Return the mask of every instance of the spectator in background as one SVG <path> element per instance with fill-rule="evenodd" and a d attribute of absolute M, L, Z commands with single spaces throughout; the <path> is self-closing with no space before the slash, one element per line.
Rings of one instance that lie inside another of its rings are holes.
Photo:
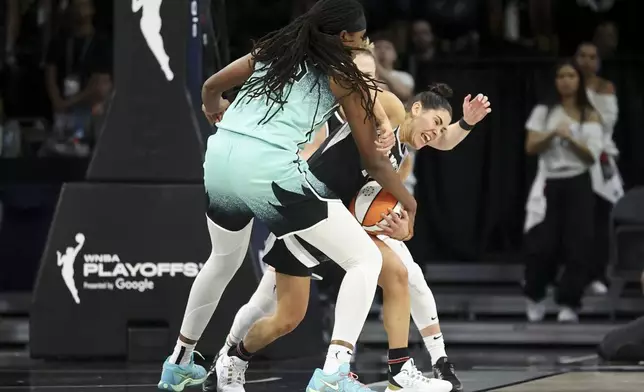
<path fill-rule="evenodd" d="M 4 39 L 2 45 L 4 49 L 2 61 L 4 66 L 3 83 L 1 90 L 4 106 L 7 117 L 22 118 L 44 117 L 47 107 L 42 75 L 42 68 L 46 45 L 49 39 L 49 17 L 51 13 L 51 0 L 6 0 L 0 2 L 3 9 Z"/>
<path fill-rule="evenodd" d="M 435 58 L 437 54 L 436 41 L 431 25 L 427 21 L 421 20 L 415 20 L 410 27 L 410 37 L 411 43 L 407 61 L 407 70 L 411 75 L 415 81 L 416 86 L 427 86 L 431 84 L 431 77 L 430 72 L 427 68 Z"/>
<path fill-rule="evenodd" d="M 398 55 L 395 47 L 393 43 L 383 37 L 378 37 L 374 40 L 375 50 L 375 57 L 377 62 L 376 75 L 376 79 L 382 82 L 380 84 L 383 89 L 390 91 L 398 97 L 402 102 L 406 102 L 412 97 L 414 90 L 414 79 L 409 73 L 393 69 L 398 59 Z"/>
<path fill-rule="evenodd" d="M 601 24 L 596 28 L 593 40 L 593 42 L 597 48 L 598 52 L 598 57 L 604 59 L 604 60 L 613 58 L 617 50 L 619 39 L 619 33 L 616 25 L 612 22 L 608 21 Z"/>
<path fill-rule="evenodd" d="M 443 53 L 456 56 L 471 55 L 478 53 L 480 37 L 479 31 L 480 13 L 483 7 L 483 0 L 423 0 L 425 12 L 425 16 L 434 28 L 435 33 L 441 38 L 440 43 L 440 48 Z"/>
<path fill-rule="evenodd" d="M 20 60 L 21 66 L 26 62 L 33 62 L 40 65 L 43 58 L 44 51 L 43 49 L 49 37 L 49 22 L 48 17 L 51 13 L 51 0 L 5 0 L 6 14 L 6 35 L 4 53 L 4 59 L 6 64 L 11 66 L 16 64 Z"/>
<path fill-rule="evenodd" d="M 599 159 L 593 166 L 591 170 L 591 176 L 593 188 L 596 194 L 595 229 L 595 248 L 593 269 L 590 276 L 592 291 L 596 294 L 605 295 L 608 291 L 607 287 L 606 268 L 609 260 L 608 233 L 610 211 L 612 207 L 624 194 L 622 182 L 616 162 L 619 152 L 613 140 L 613 131 L 618 118 L 618 109 L 617 98 L 614 85 L 609 81 L 597 76 L 601 65 L 597 47 L 592 43 L 582 43 L 577 50 L 575 59 L 584 75 L 588 98 L 601 117 L 603 128 L 602 151 Z"/>
<path fill-rule="evenodd" d="M 589 173 L 589 169 L 598 158 L 602 147 L 602 131 L 600 116 L 592 107 L 587 97 L 583 75 L 573 60 L 566 60 L 557 65 L 555 82 L 556 88 L 555 98 L 549 102 L 535 106 L 527 123 L 526 153 L 539 156 L 539 169 L 526 206 L 527 214 L 525 225 L 527 233 L 525 240 L 525 282 L 524 291 L 527 298 L 527 318 L 532 322 L 541 321 L 545 315 L 545 304 L 546 288 L 556 274 L 558 260 L 563 260 L 564 270 L 559 281 L 556 300 L 560 307 L 558 322 L 578 322 L 577 310 L 581 307 L 581 298 L 589 281 L 591 249 L 594 233 L 594 198 Z M 560 246 L 562 251 L 559 258 Z"/>
<path fill-rule="evenodd" d="M 71 0 L 67 14 L 69 22 L 52 43 L 47 54 L 45 81 L 54 116 L 54 130 L 57 136 L 67 142 L 56 146 L 56 151 L 63 154 L 68 152 L 77 155 L 86 155 L 89 151 L 86 143 L 78 143 L 91 141 L 92 137 L 90 130 L 92 112 L 100 111 L 111 85 L 110 68 L 109 41 L 95 31 L 93 23 L 94 5 L 92 0 Z M 73 147 L 70 152 L 65 147 Z"/>

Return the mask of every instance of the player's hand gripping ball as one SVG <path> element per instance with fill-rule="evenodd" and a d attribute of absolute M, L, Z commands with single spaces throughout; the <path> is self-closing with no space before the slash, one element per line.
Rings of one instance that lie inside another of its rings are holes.
<path fill-rule="evenodd" d="M 379 234 L 383 231 L 378 225 L 387 225 L 386 220 L 382 218 L 382 214 L 389 215 L 389 209 L 400 216 L 402 212 L 403 207 L 394 196 L 387 192 L 375 181 L 371 181 L 364 185 L 361 189 L 351 203 L 349 209 L 366 231 L 375 235 Z"/>

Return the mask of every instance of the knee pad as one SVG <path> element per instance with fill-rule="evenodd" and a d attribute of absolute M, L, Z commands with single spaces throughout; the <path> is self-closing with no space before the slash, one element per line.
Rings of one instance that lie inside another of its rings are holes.
<path fill-rule="evenodd" d="M 347 273 L 355 269 L 359 269 L 369 276 L 375 275 L 377 279 L 382 268 L 383 260 L 382 254 L 376 245 L 371 240 L 361 249 L 356 251 L 354 255 L 349 259 L 343 262 L 337 262 L 338 265 L 344 269 Z"/>
<path fill-rule="evenodd" d="M 383 265 L 383 258 L 382 254 L 376 245 L 372 242 L 371 246 L 365 248 L 367 249 L 362 249 L 358 257 L 355 258 L 353 262 L 349 264 L 349 268 L 358 268 L 366 274 L 375 277 L 377 280 Z M 348 273 L 349 269 L 345 267 L 345 269 Z"/>
<path fill-rule="evenodd" d="M 427 284 L 422 269 L 418 264 L 414 262 L 407 265 L 408 275 L 408 279 L 410 290 L 421 291 Z"/>

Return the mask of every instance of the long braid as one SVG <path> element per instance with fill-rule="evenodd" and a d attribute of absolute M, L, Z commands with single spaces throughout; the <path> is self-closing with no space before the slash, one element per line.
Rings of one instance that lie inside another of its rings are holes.
<path fill-rule="evenodd" d="M 254 59 L 259 65 L 258 71 L 265 72 L 260 76 L 247 80 L 245 96 L 249 99 L 265 96 L 271 103 L 267 112 L 261 122 L 269 120 L 287 102 L 290 84 L 304 62 L 316 68 L 321 74 L 332 78 L 345 89 L 354 92 L 362 92 L 361 106 L 365 109 L 368 119 L 374 119 L 373 107 L 374 103 L 369 90 L 377 90 L 376 81 L 360 71 L 353 61 L 351 48 L 345 46 L 337 35 L 342 29 L 342 23 L 359 18 L 363 13 L 362 7 L 354 0 L 320 0 L 309 11 L 281 29 L 268 34 L 255 43 L 251 52 Z M 317 86 L 319 91 L 319 77 L 312 89 Z M 273 115 L 268 115 L 277 106 Z"/>

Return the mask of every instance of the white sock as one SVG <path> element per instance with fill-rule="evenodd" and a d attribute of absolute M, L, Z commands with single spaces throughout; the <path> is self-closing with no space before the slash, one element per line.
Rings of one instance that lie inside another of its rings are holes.
<path fill-rule="evenodd" d="M 169 362 L 174 364 L 181 365 L 186 365 L 190 363 L 194 349 L 197 344 L 190 344 L 183 342 L 179 339 L 169 360 Z"/>
<path fill-rule="evenodd" d="M 431 357 L 432 366 L 436 364 L 439 359 L 443 357 L 447 357 L 444 340 L 442 333 L 440 333 L 435 335 L 424 337 L 423 340 Z"/>
<path fill-rule="evenodd" d="M 335 373 L 339 370 L 340 366 L 351 361 L 352 351 L 346 347 L 339 345 L 333 344 L 329 346 L 323 370 L 323 372 L 327 374 L 331 374 Z"/>

